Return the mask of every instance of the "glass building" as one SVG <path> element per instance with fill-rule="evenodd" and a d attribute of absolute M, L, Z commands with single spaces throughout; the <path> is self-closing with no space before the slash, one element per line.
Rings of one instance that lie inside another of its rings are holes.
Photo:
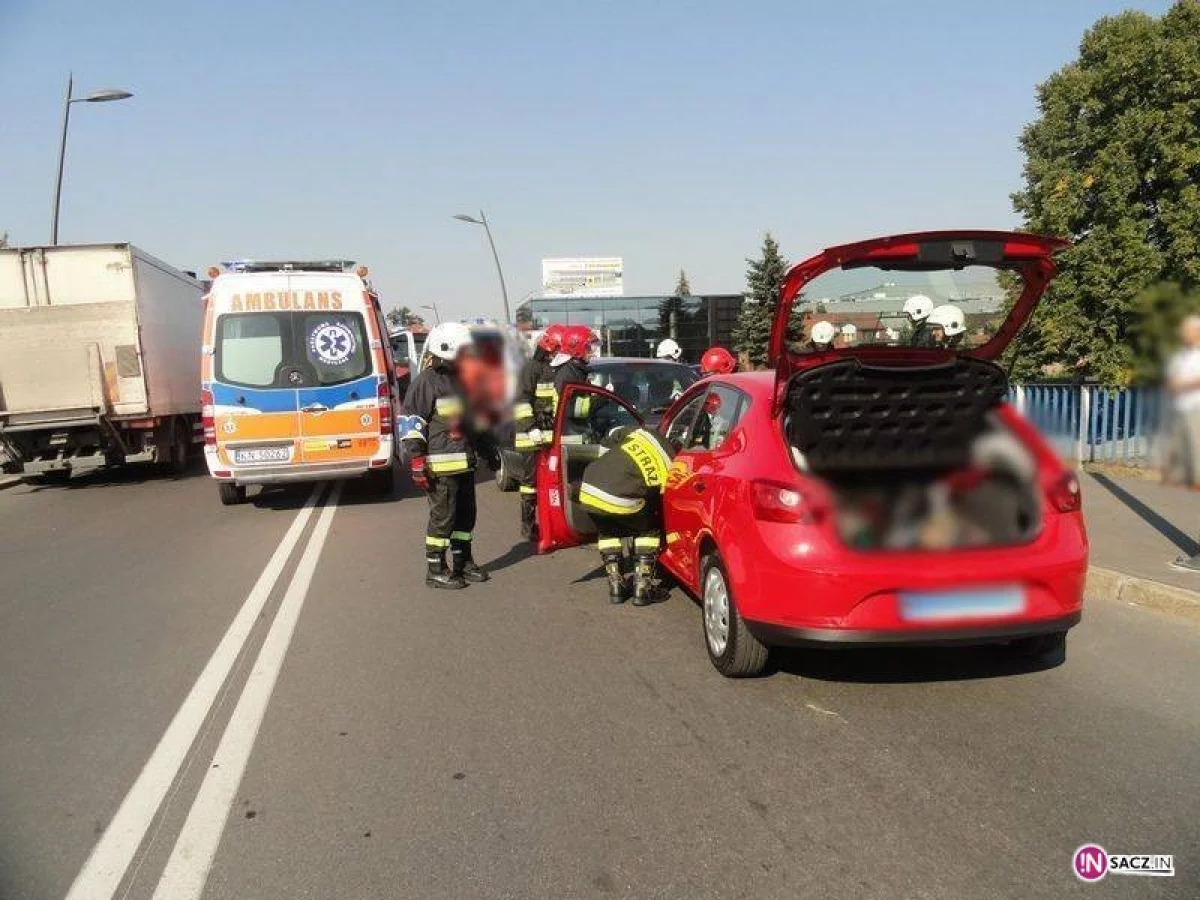
<path fill-rule="evenodd" d="M 586 325 L 599 335 L 605 356 L 652 357 L 658 343 L 668 337 L 674 338 L 683 348 L 683 361 L 696 364 L 705 350 L 715 345 L 731 348 L 731 334 L 743 301 L 742 295 L 680 296 L 532 298 L 523 302 L 516 311 L 517 323 L 528 322 L 533 329 L 542 329 L 552 324 Z"/>

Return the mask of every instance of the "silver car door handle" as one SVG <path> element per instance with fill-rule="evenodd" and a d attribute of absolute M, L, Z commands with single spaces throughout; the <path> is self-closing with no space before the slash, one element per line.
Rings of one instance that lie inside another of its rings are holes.
<path fill-rule="evenodd" d="M 301 408 L 301 412 L 312 413 L 319 413 L 328 411 L 329 408 L 319 403 L 314 403 Z"/>

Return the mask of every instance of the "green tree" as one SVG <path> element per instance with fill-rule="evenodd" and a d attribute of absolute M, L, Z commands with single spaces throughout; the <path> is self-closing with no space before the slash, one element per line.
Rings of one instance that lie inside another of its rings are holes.
<path fill-rule="evenodd" d="M 1037 87 L 1040 117 L 1025 129 L 1020 142 L 1026 157 L 1023 190 L 1012 196 L 1028 230 L 1068 236 L 1075 243 L 1058 258 L 1059 274 L 1028 326 L 1008 351 L 1015 378 L 1036 379 L 1052 366 L 1119 386 L 1147 370 L 1147 344 L 1138 338 L 1138 312 L 1159 310 L 1162 304 L 1145 299 L 1154 284 L 1174 282 L 1183 296 L 1200 285 L 1200 0 L 1179 0 L 1160 19 L 1136 11 L 1099 19 L 1083 36 L 1078 57 Z M 1158 322 L 1149 331 L 1162 331 Z"/>
<path fill-rule="evenodd" d="M 681 267 L 674 294 L 675 297 L 688 297 L 692 295 L 689 281 L 685 271 Z"/>
<path fill-rule="evenodd" d="M 422 317 L 413 313 L 408 306 L 401 306 L 399 307 L 394 307 L 385 314 L 385 320 L 391 328 L 396 329 L 405 328 L 415 324 L 423 324 L 424 321 Z"/>
<path fill-rule="evenodd" d="M 733 331 L 734 349 L 740 353 L 745 353 L 755 368 L 767 365 L 768 345 L 780 291 L 788 269 L 788 262 L 780 253 L 778 243 L 768 231 L 764 236 L 760 258 L 747 260 L 747 293 L 738 321 Z"/>
<path fill-rule="evenodd" d="M 658 304 L 659 333 L 665 337 L 678 338 L 682 332 L 680 327 L 692 319 L 687 310 L 684 300 L 692 296 L 689 283 L 685 271 L 681 268 L 674 293 L 670 296 L 662 299 Z"/>

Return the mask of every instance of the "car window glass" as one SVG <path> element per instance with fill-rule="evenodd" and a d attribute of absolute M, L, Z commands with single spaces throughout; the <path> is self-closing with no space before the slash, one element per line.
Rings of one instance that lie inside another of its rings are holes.
<path fill-rule="evenodd" d="M 714 451 L 722 445 L 747 408 L 744 396 L 739 392 L 725 385 L 717 385 L 705 392 L 688 445 L 689 449 Z"/>
<path fill-rule="evenodd" d="M 687 447 L 686 441 L 689 429 L 705 396 L 703 391 L 684 405 L 676 414 L 669 424 L 665 432 L 666 438 L 676 447 Z"/>
<path fill-rule="evenodd" d="M 285 360 L 285 339 L 280 318 L 276 314 L 255 314 L 222 315 L 219 324 L 216 352 L 216 372 L 218 380 L 254 387 L 269 387 L 275 382 L 277 370 Z"/>
<path fill-rule="evenodd" d="M 299 323 L 298 335 L 303 340 L 306 359 L 316 371 L 318 385 L 334 385 L 361 378 L 371 370 L 362 316 L 357 313 L 318 313 L 305 315 Z"/>
<path fill-rule="evenodd" d="M 562 444 L 600 444 L 612 430 L 619 427 L 640 425 L 638 418 L 629 408 L 611 398 L 584 391 L 575 391 L 568 400 L 561 433 Z"/>

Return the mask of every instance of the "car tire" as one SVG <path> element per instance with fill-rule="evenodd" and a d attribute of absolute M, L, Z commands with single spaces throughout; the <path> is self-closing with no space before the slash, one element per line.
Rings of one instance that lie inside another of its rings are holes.
<path fill-rule="evenodd" d="M 365 486 L 369 494 L 380 497 L 390 497 L 394 491 L 396 466 L 393 464 L 384 469 L 371 470 L 365 477 Z"/>
<path fill-rule="evenodd" d="M 500 464 L 494 473 L 494 477 L 497 488 L 502 492 L 515 492 L 519 486 L 517 479 L 511 473 L 507 451 L 502 450 L 499 452 Z"/>
<path fill-rule="evenodd" d="M 769 649 L 750 632 L 737 608 L 726 570 L 718 554 L 714 553 L 705 557 L 701 566 L 701 621 L 705 647 L 713 666 L 723 675 L 731 678 L 752 677 L 761 674 L 768 661 Z"/>
<path fill-rule="evenodd" d="M 1045 634 L 1030 636 L 1012 641 L 1009 645 L 1011 652 L 1019 658 L 1035 660 L 1045 658 L 1060 659 L 1065 658 L 1067 631 L 1059 631 Z"/>
<path fill-rule="evenodd" d="M 240 504 L 246 502 L 246 487 L 232 482 L 219 482 L 218 487 L 219 495 L 222 505 L 229 506 Z"/>

